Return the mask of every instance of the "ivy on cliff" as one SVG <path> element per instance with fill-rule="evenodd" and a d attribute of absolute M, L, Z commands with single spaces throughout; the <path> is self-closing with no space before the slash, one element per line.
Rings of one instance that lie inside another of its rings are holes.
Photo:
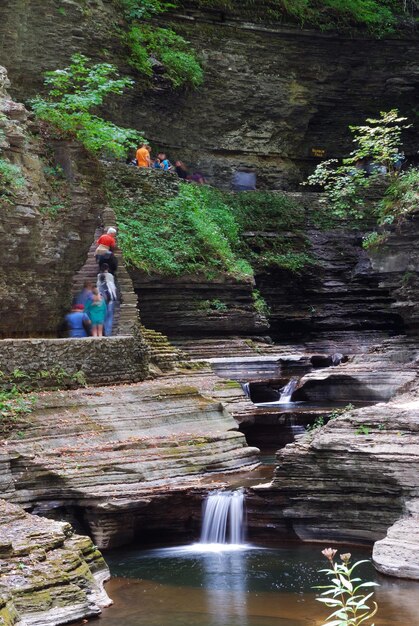
<path fill-rule="evenodd" d="M 128 149 L 137 146 L 143 139 L 140 133 L 133 129 L 120 127 L 92 112 L 102 105 L 109 94 L 121 95 L 125 89 L 133 85 L 133 80 L 127 77 L 120 77 L 115 66 L 105 63 L 90 65 L 88 58 L 80 54 L 76 54 L 71 57 L 71 66 L 46 73 L 44 81 L 49 90 L 45 97 L 38 96 L 31 101 L 31 105 L 38 118 L 51 124 L 65 136 L 74 137 L 82 143 L 90 153 L 100 156 L 125 157 Z"/>
<path fill-rule="evenodd" d="M 127 30 L 121 34 L 121 39 L 129 50 L 128 61 L 133 68 L 146 77 L 152 77 L 155 66 L 159 66 L 163 74 L 171 83 L 174 88 L 187 85 L 197 88 L 203 81 L 203 70 L 195 54 L 191 49 L 189 42 L 168 27 L 158 27 L 150 23 L 149 20 L 160 13 L 176 7 L 177 2 L 167 2 L 159 0 L 118 0 L 123 10 L 128 26 Z"/>
<path fill-rule="evenodd" d="M 125 196 L 117 189 L 113 189 L 109 202 L 116 212 L 118 223 L 118 238 L 125 260 L 132 265 L 148 273 L 157 273 L 170 276 L 193 273 L 203 274 L 210 279 L 225 274 L 241 279 L 253 276 L 254 272 L 278 268 L 293 272 L 299 272 L 314 260 L 309 253 L 308 243 L 302 232 L 305 219 L 305 209 L 280 193 L 246 192 L 234 194 L 217 190 L 207 186 L 199 186 L 187 183 L 180 183 L 178 195 L 165 200 L 153 201 L 147 204 Z"/>

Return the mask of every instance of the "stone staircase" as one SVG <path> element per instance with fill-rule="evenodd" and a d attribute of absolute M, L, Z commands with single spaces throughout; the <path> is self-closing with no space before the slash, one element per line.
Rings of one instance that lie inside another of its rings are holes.
<path fill-rule="evenodd" d="M 119 305 L 115 309 L 112 335 L 117 336 L 131 335 L 135 326 L 140 322 L 137 305 L 138 297 L 134 290 L 132 280 L 127 270 L 120 250 L 116 248 L 116 254 L 118 261 L 118 268 L 115 278 L 118 290 L 120 301 Z M 150 359 L 161 371 L 168 371 L 173 369 L 177 363 L 185 357 L 184 353 L 170 343 L 167 337 L 161 333 L 141 326 L 141 333 L 149 346 L 150 350 Z M 114 212 L 111 208 L 104 208 L 101 217 L 102 225 L 97 228 L 85 263 L 79 271 L 74 275 L 72 291 L 73 296 L 82 289 L 85 281 L 89 281 L 96 285 L 98 267 L 95 259 L 96 241 L 109 227 L 117 225 Z"/>
<path fill-rule="evenodd" d="M 145 327 L 141 325 L 141 331 L 150 349 L 150 361 L 163 371 L 170 371 L 182 360 L 186 359 L 187 355 L 173 345 L 166 336 L 161 333 Z"/>
<path fill-rule="evenodd" d="M 118 260 L 118 269 L 115 279 L 119 296 L 119 306 L 115 307 L 112 335 L 116 335 L 123 336 L 132 334 L 134 325 L 139 321 L 137 305 L 137 296 L 134 291 L 131 279 L 126 269 L 122 255 L 117 248 L 116 253 Z M 88 255 L 85 263 L 79 271 L 74 275 L 72 291 L 74 295 L 82 289 L 85 281 L 91 281 L 95 286 L 97 278 L 98 268 L 95 258 L 96 241 L 110 226 L 114 226 L 116 221 L 113 209 L 105 208 L 101 217 L 103 224 L 96 229 L 93 241 L 89 249 Z"/>

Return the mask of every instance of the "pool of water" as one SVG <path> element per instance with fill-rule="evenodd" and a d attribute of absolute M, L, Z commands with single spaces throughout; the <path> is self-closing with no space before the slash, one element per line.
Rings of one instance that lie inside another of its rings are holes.
<path fill-rule="evenodd" d="M 104 611 L 100 620 L 100 626 L 321 626 L 329 612 L 315 598 L 314 586 L 325 582 L 318 570 L 327 564 L 321 554 L 322 545 L 298 544 L 275 549 L 266 549 L 249 546 L 227 550 L 213 549 L 203 551 L 200 545 L 186 547 L 149 550 L 130 549 L 114 551 L 106 556 L 114 578 L 106 587 L 115 604 Z M 376 598 L 380 608 L 374 626 L 419 626 L 419 584 L 379 576 L 369 563 L 362 567 L 361 575 L 365 578 L 379 582 Z M 370 554 L 365 550 L 341 546 L 341 552 L 351 551 L 357 559 L 368 558 Z"/>

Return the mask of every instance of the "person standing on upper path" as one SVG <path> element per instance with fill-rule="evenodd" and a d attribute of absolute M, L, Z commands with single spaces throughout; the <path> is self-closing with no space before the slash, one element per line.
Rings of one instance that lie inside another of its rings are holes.
<path fill-rule="evenodd" d="M 147 168 L 151 166 L 150 152 L 147 144 L 142 144 L 138 149 L 136 153 L 136 159 L 138 168 L 139 167 Z"/>
<path fill-rule="evenodd" d="M 105 262 L 102 266 L 102 272 L 98 274 L 97 281 L 97 288 L 100 294 L 106 303 L 107 309 L 104 324 L 104 332 L 106 337 L 112 336 L 112 331 L 114 312 L 117 300 L 118 300 L 114 277 L 109 271 L 108 265 Z"/>
<path fill-rule="evenodd" d="M 104 263 L 108 263 L 109 271 L 113 274 L 115 274 L 118 264 L 117 260 L 114 254 L 116 243 L 115 236 L 117 231 L 114 227 L 109 227 L 106 234 L 101 235 L 97 241 L 97 247 L 95 253 L 95 257 L 101 271 Z"/>
<path fill-rule="evenodd" d="M 160 153 L 157 155 L 157 159 L 160 161 L 161 169 L 168 171 L 172 169 L 172 166 L 169 160 L 167 159 L 166 154 L 162 153 Z"/>
<path fill-rule="evenodd" d="M 106 302 L 99 293 L 98 289 L 94 287 L 93 292 L 93 300 L 89 302 L 86 308 L 86 312 L 91 321 L 92 327 L 92 337 L 103 337 L 103 329 L 106 316 L 107 308 Z"/>
<path fill-rule="evenodd" d="M 91 323 L 90 319 L 84 311 L 84 304 L 73 304 L 71 312 L 65 316 L 65 324 L 68 336 L 72 338 L 81 338 L 88 337 L 90 329 Z"/>
<path fill-rule="evenodd" d="M 179 160 L 175 162 L 175 170 L 178 177 L 184 180 L 188 179 L 189 174 L 188 170 L 183 162 Z"/>

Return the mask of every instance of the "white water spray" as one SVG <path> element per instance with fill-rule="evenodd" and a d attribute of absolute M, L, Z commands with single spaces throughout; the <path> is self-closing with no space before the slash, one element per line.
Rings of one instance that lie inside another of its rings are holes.
<path fill-rule="evenodd" d="M 296 378 L 292 378 L 284 388 L 282 391 L 278 404 L 287 404 L 291 402 L 291 399 L 292 395 L 296 388 L 298 384 L 298 379 Z"/>
<path fill-rule="evenodd" d="M 244 538 L 244 494 L 242 490 L 232 491 L 219 491 L 209 494 L 204 506 L 204 513 L 202 529 L 200 541 L 201 544 L 230 544 L 239 545 L 243 544 Z"/>

